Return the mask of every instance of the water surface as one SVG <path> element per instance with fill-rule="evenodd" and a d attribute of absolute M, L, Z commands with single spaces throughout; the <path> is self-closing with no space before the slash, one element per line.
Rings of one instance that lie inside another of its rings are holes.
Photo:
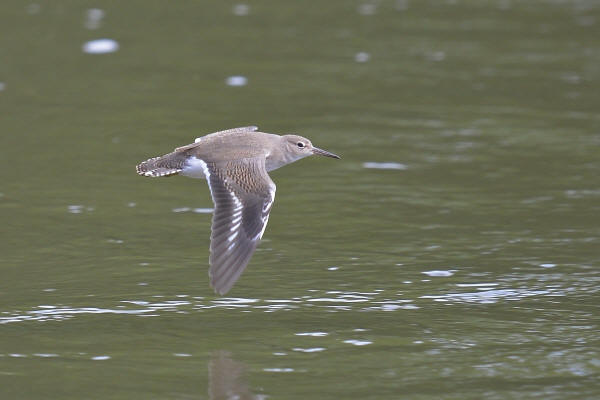
<path fill-rule="evenodd" d="M 590 399 L 600 397 L 598 319 L 600 223 L 600 9 L 595 1 L 462 1 L 330 1 L 317 5 L 273 2 L 146 2 L 5 2 L 0 20 L 0 216 L 3 226 L 0 244 L 0 393 L 3 398 L 134 398 L 437 399 Z M 227 297 L 217 297 L 208 286 L 207 270 L 211 201 L 204 183 L 183 178 L 147 179 L 135 175 L 134 165 L 215 130 L 253 124 L 269 132 L 303 134 L 318 146 L 341 155 L 343 160 L 309 158 L 272 173 L 278 194 L 263 241 L 243 276 Z M 118 45 L 113 51 L 85 52 L 86 44 L 103 38 Z"/>

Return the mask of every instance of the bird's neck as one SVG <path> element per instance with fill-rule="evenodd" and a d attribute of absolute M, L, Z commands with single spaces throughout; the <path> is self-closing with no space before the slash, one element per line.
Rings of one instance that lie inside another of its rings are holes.
<path fill-rule="evenodd" d="M 265 162 L 266 170 L 271 171 L 277 169 L 295 161 L 296 161 L 300 158 L 295 156 L 295 155 L 288 152 L 284 151 L 284 140 L 282 136 L 276 135 L 272 135 L 275 140 L 269 141 L 269 150 L 266 156 Z"/>

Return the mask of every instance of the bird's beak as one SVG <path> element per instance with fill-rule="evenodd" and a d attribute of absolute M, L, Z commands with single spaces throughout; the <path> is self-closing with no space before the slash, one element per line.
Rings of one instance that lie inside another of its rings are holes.
<path fill-rule="evenodd" d="M 313 154 L 318 155 L 329 157 L 337 159 L 339 159 L 341 158 L 337 155 L 327 151 L 321 149 L 316 147 L 312 147 L 312 150 Z"/>

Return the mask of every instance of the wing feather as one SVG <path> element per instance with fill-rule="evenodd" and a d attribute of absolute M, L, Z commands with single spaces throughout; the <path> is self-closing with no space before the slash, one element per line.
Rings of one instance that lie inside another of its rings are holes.
<path fill-rule="evenodd" d="M 244 270 L 259 243 L 266 226 L 275 195 L 275 185 L 270 178 L 266 170 L 263 157 L 216 163 L 207 163 L 209 174 L 208 181 L 215 208 L 212 221 L 210 255 L 210 265 L 209 274 L 212 287 L 220 294 L 224 294 L 232 287 Z"/>

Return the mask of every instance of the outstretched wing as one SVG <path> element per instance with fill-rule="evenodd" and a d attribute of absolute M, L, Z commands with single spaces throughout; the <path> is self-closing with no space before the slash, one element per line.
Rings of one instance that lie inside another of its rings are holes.
<path fill-rule="evenodd" d="M 210 266 L 209 273 L 211 286 L 221 295 L 229 291 L 244 270 L 262 237 L 266 227 L 275 195 L 276 187 L 266 171 L 264 157 L 258 157 L 217 163 L 211 162 L 206 163 L 206 169 L 205 173 L 215 207 L 211 226 Z"/>

